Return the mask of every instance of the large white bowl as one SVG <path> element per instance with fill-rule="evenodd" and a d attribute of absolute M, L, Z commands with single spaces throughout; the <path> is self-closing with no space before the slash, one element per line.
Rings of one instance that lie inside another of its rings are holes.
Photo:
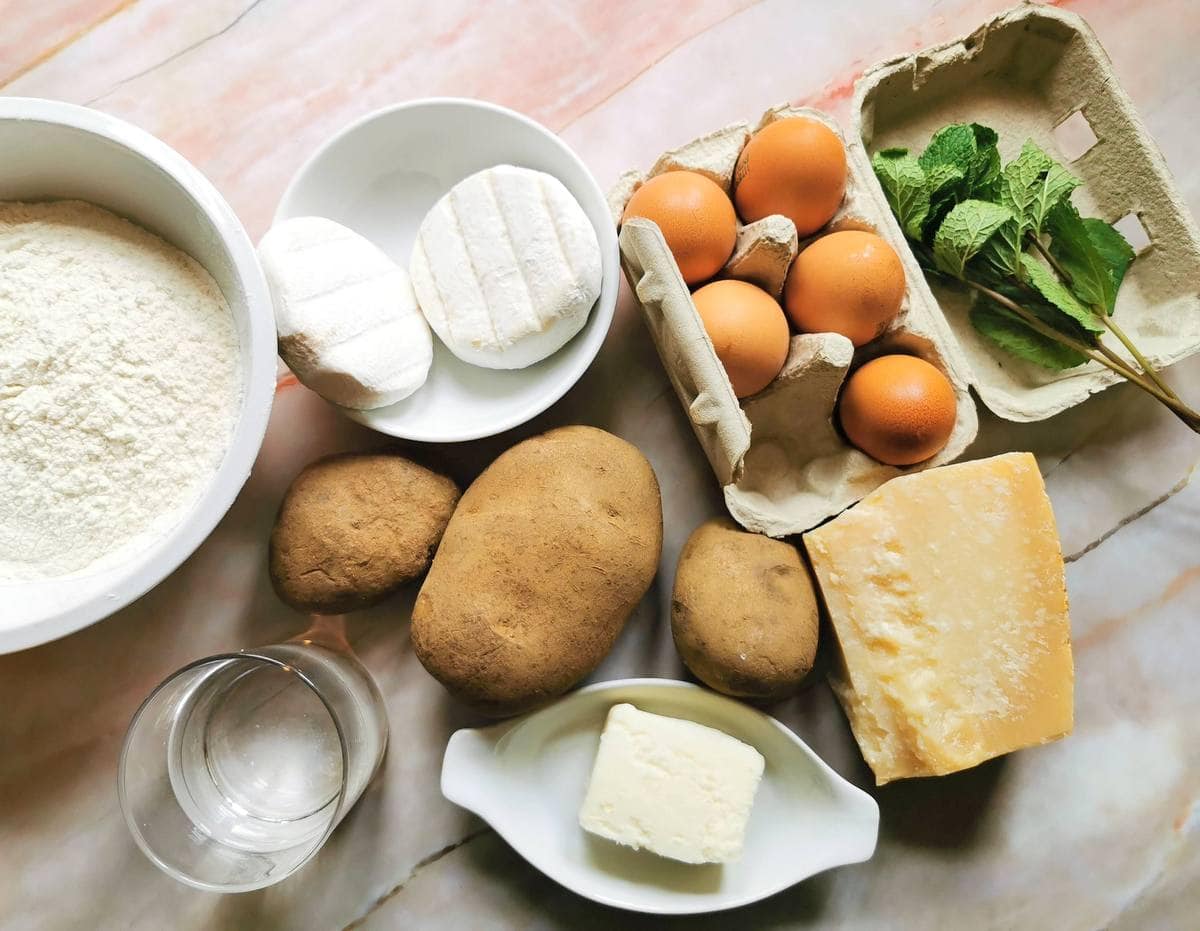
<path fill-rule="evenodd" d="M 584 164 L 560 138 L 539 124 L 511 110 L 477 100 L 433 97 L 378 110 L 339 132 L 307 161 L 286 189 L 275 216 L 276 221 L 299 216 L 323 216 L 334 220 L 369 238 L 406 269 L 419 225 L 432 205 L 459 180 L 486 167 L 506 163 L 543 171 L 558 178 L 578 201 L 594 227 L 602 253 L 602 291 L 585 326 L 566 346 L 544 361 L 524 369 L 503 371 L 475 367 L 456 359 L 435 336 L 435 355 L 427 383 L 412 396 L 388 407 L 367 411 L 344 411 L 348 416 L 378 431 L 401 438 L 429 442 L 457 442 L 493 435 L 524 423 L 553 404 L 579 379 L 599 350 L 612 321 L 618 290 L 619 257 L 615 230 L 603 192 Z"/>
<path fill-rule="evenodd" d="M 249 475 L 264 436 L 273 395 L 276 366 L 276 342 L 269 295 L 251 241 L 231 208 L 201 173 L 167 145 L 134 126 L 97 111 L 53 101 L 0 97 L 0 200 L 82 199 L 100 205 L 145 227 L 194 257 L 217 281 L 235 316 L 242 360 L 242 403 L 232 441 L 221 465 L 205 491 L 171 532 L 140 554 L 113 568 L 37 582 L 0 585 L 0 654 L 47 642 L 98 621 L 140 596 L 167 576 L 199 546 L 226 512 Z"/>

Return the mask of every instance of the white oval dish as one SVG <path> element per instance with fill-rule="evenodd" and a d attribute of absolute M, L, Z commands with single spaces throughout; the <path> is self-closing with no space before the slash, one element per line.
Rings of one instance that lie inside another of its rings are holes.
<path fill-rule="evenodd" d="M 101 570 L 36 581 L 0 584 L 0 654 L 35 646 L 78 630 L 105 617 L 135 600 L 179 566 L 213 530 L 248 478 L 265 433 L 274 392 L 276 369 L 276 342 L 270 299 L 252 244 L 233 210 L 201 172 L 166 144 L 133 125 L 91 109 L 48 100 L 0 97 L 0 200 L 83 199 L 136 222 L 192 256 L 213 276 L 231 308 L 238 333 L 242 366 L 242 401 L 233 435 L 223 461 L 197 500 L 169 533 L 121 563 Z"/>
<path fill-rule="evenodd" d="M 410 397 L 386 407 L 365 411 L 343 409 L 347 416 L 384 434 L 423 442 L 457 442 L 493 435 L 524 423 L 553 404 L 579 379 L 599 350 L 613 318 L 619 284 L 618 243 L 604 194 L 582 161 L 551 131 L 513 110 L 473 99 L 429 98 L 379 110 L 346 127 L 312 155 L 292 179 L 279 204 L 274 221 L 312 215 L 330 218 L 369 238 L 406 269 L 418 228 L 428 211 L 459 179 L 496 164 L 512 164 L 545 172 L 559 179 L 579 202 L 594 227 L 601 248 L 602 282 L 600 295 L 583 330 L 554 355 L 528 368 L 506 371 L 480 368 L 460 361 L 437 339 L 428 382 Z"/>
<path fill-rule="evenodd" d="M 760 711 L 691 684 L 665 679 L 641 678 L 599 683 L 575 692 L 539 712 L 482 729 L 460 729 L 450 738 L 443 762 L 441 789 L 447 799 L 480 815 L 525 859 L 558 883 L 587 898 L 616 907 L 654 914 L 687 914 L 718 911 L 758 901 L 828 868 L 869 860 L 875 850 L 880 813 L 874 799 L 839 776 L 785 726 Z M 767 763 L 750 818 L 742 859 L 733 864 L 696 866 L 680 863 L 589 835 L 578 825 L 578 816 L 608 709 L 626 701 L 645 711 L 690 720 L 719 729 L 757 748 Z"/>

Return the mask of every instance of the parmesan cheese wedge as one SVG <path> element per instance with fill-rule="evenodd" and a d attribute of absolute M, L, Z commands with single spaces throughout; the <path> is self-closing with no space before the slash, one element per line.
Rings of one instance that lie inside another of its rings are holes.
<path fill-rule="evenodd" d="M 316 216 L 287 219 L 270 230 L 259 244 L 258 254 L 272 294 L 281 356 L 301 382 L 331 402 L 353 409 L 377 409 L 408 397 L 425 383 L 432 360 L 432 336 L 419 308 L 407 273 L 370 241 L 334 221 Z"/>
<path fill-rule="evenodd" d="M 1015 750 L 1052 741 L 1070 733 L 1073 723 L 1073 666 L 1063 560 L 1052 509 L 1033 455 L 1011 453 L 901 476 L 880 487 L 843 514 L 803 537 L 836 636 L 841 660 L 829 680 L 845 710 L 858 743 L 879 784 L 902 778 L 953 773 Z"/>
<path fill-rule="evenodd" d="M 542 172 L 500 164 L 463 179 L 436 203 L 423 220 L 412 252 L 410 272 L 419 305 L 431 327 L 455 356 L 467 363 L 493 369 L 522 369 L 550 356 L 568 342 L 584 325 L 601 290 L 601 253 L 596 233 L 580 205 L 557 179 Z"/>

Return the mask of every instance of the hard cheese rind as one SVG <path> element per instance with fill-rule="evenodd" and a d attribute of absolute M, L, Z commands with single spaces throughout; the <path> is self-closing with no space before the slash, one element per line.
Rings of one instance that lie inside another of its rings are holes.
<path fill-rule="evenodd" d="M 582 208 L 559 180 L 542 172 L 501 164 L 466 177 L 438 201 L 423 220 L 411 255 L 410 272 L 420 306 L 436 334 L 457 357 L 467 363 L 494 369 L 521 369 L 552 355 L 582 329 L 601 290 L 601 255 L 595 231 Z"/>
<path fill-rule="evenodd" d="M 740 857 L 749 816 L 765 764 L 762 755 L 752 747 L 724 733 L 698 723 L 644 712 L 629 704 L 617 704 L 610 709 L 579 820 L 585 830 L 618 843 L 688 863 L 732 862 Z"/>
<path fill-rule="evenodd" d="M 893 480 L 826 525 L 803 536 L 841 652 L 841 668 L 829 678 L 879 785 L 895 779 L 952 773 L 1017 749 L 1050 741 L 1071 732 L 1073 720 L 1073 670 L 1064 568 L 1054 517 L 1033 455 L 1015 453 L 959 464 Z"/>

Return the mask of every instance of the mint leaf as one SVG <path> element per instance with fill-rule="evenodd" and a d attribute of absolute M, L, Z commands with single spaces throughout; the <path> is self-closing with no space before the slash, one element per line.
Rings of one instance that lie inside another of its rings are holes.
<path fill-rule="evenodd" d="M 933 250 L 935 263 L 940 270 L 957 278 L 962 278 L 966 263 L 980 251 L 990 237 L 1007 221 L 1013 218 L 1011 211 L 1001 205 L 979 200 L 965 200 L 954 207 L 940 224 L 934 237 Z"/>
<path fill-rule="evenodd" d="M 1012 209 L 1026 230 L 1033 230 L 1036 236 L 1042 234 L 1048 213 L 1076 187 L 1081 183 L 1061 165 L 1053 160 L 1031 140 L 1026 140 L 1020 154 L 1004 168 L 999 185 L 998 194 L 1000 202 Z"/>
<path fill-rule="evenodd" d="M 973 122 L 970 126 L 975 141 L 976 151 L 966 178 L 967 186 L 965 196 L 994 201 L 997 195 L 1001 170 L 1001 162 L 997 145 L 998 137 L 994 130 Z"/>
<path fill-rule="evenodd" d="M 934 166 L 926 171 L 927 182 L 930 192 L 930 209 L 922 231 L 922 241 L 931 245 L 933 234 L 949 211 L 957 202 L 964 174 L 963 169 L 953 165 L 943 163 Z"/>
<path fill-rule="evenodd" d="M 1101 308 L 1110 314 L 1115 306 L 1117 287 L 1129 264 L 1125 257 L 1133 253 L 1127 242 L 1123 251 L 1114 237 L 1124 238 L 1114 229 L 1111 235 L 1099 232 L 1093 224 L 1088 226 L 1068 199 L 1064 199 L 1048 214 L 1046 228 L 1052 238 L 1048 249 L 1072 278 L 1071 290 L 1084 304 Z M 1093 236 L 1104 245 L 1099 248 Z"/>
<path fill-rule="evenodd" d="M 1002 277 L 1019 275 L 1023 253 L 1024 244 L 1023 240 L 1024 228 L 1015 214 L 1012 219 L 1006 221 L 986 243 L 980 253 L 980 258 L 991 272 Z"/>
<path fill-rule="evenodd" d="M 972 132 L 976 142 L 977 148 L 981 150 L 991 146 L 995 146 L 998 142 L 998 135 L 992 128 L 976 123 L 971 123 L 969 126 Z"/>
<path fill-rule="evenodd" d="M 1019 358 L 1048 369 L 1063 370 L 1075 367 L 1087 361 L 1086 357 L 1072 349 L 1035 331 L 1019 318 L 1006 309 L 986 299 L 979 299 L 970 310 L 969 318 L 976 330 L 1003 350 Z"/>
<path fill-rule="evenodd" d="M 931 198 L 944 192 L 947 187 L 964 178 L 964 170 L 958 166 L 943 163 L 935 165 L 925 171 L 927 184 Z"/>
<path fill-rule="evenodd" d="M 1011 161 L 1003 169 L 999 192 L 999 201 L 1010 208 L 1022 224 L 1027 226 L 1032 215 L 1036 196 L 1035 190 L 1039 180 L 1052 164 L 1051 159 L 1030 140 L 1025 143 L 1018 157 Z"/>
<path fill-rule="evenodd" d="M 893 212 L 906 235 L 913 239 L 921 239 L 922 227 L 930 209 L 930 194 L 925 173 L 919 164 L 917 158 L 904 149 L 888 149 L 876 153 L 872 160 L 872 166 Z"/>
<path fill-rule="evenodd" d="M 935 133 L 930 142 L 918 159 L 920 166 L 928 173 L 938 165 L 946 165 L 960 170 L 964 178 L 968 175 L 978 150 L 975 133 L 969 124 L 951 124 Z"/>
<path fill-rule="evenodd" d="M 1084 218 L 1082 222 L 1089 239 L 1094 247 L 1109 267 L 1114 279 L 1113 299 L 1111 303 L 1104 305 L 1104 309 L 1111 315 L 1115 309 L 1115 298 L 1129 265 L 1134 261 L 1135 254 L 1129 243 L 1115 227 L 1097 218 Z"/>
<path fill-rule="evenodd" d="M 1021 269 L 1026 280 L 1054 307 L 1068 316 L 1085 331 L 1095 334 L 1104 332 L 1106 328 L 1103 323 L 1092 310 L 1082 304 L 1068 288 L 1062 283 L 1054 272 L 1032 255 L 1022 254 Z"/>
<path fill-rule="evenodd" d="M 1027 140 L 1018 156 L 1004 167 L 996 183 L 996 200 L 1013 212 L 1014 219 L 1004 224 L 983 250 L 983 259 L 992 270 L 1001 275 L 1021 276 L 1026 234 L 1032 231 L 1036 236 L 1041 233 L 1049 211 L 1068 195 L 1079 182 L 1031 141 Z"/>
<path fill-rule="evenodd" d="M 1044 230 L 1048 215 L 1061 202 L 1080 184 L 1080 180 L 1071 174 L 1057 162 L 1051 162 L 1044 176 L 1035 188 L 1030 225 L 1035 235 L 1041 235 Z"/>
<path fill-rule="evenodd" d="M 982 252 L 982 258 L 991 270 L 1002 276 L 1019 276 L 1024 246 L 1024 236 L 1030 225 L 1039 179 L 1052 163 L 1048 156 L 1031 141 L 1027 141 L 1018 156 L 1003 168 L 997 183 L 997 201 L 1013 213 L 1013 219 L 1005 223 L 988 242 Z"/>

